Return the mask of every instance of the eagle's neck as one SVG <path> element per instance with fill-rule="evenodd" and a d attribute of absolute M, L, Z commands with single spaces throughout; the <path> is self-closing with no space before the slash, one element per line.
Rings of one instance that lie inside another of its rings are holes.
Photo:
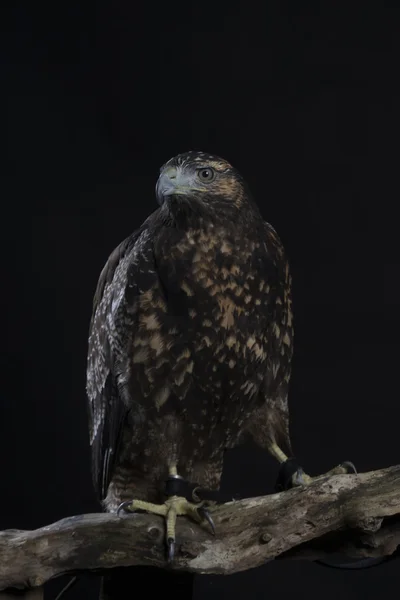
<path fill-rule="evenodd" d="M 189 200 L 171 196 L 164 202 L 160 208 L 160 218 L 163 225 L 169 227 L 177 228 L 181 230 L 198 229 L 208 229 L 214 227 L 222 226 L 228 222 L 234 224 L 238 227 L 248 222 L 249 218 L 249 212 L 234 204 L 221 204 L 217 201 L 211 204 L 207 204 L 195 199 Z"/>

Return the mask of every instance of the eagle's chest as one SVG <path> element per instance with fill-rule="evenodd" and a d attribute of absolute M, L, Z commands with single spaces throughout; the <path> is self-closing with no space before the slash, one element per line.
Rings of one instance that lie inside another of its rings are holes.
<path fill-rule="evenodd" d="M 169 316 L 173 321 L 195 355 L 201 354 L 206 359 L 212 362 L 215 370 L 215 363 L 233 368 L 245 363 L 249 356 L 260 360 L 265 358 L 263 332 L 266 328 L 267 300 L 265 283 L 256 259 L 259 248 L 258 241 L 236 238 L 223 229 L 206 231 L 189 231 L 177 242 L 168 249 L 166 264 L 166 268 L 161 269 L 162 286 L 166 289 Z"/>
<path fill-rule="evenodd" d="M 210 412 L 223 415 L 225 411 L 232 412 L 236 403 L 240 409 L 240 403 L 225 402 L 227 398 L 256 397 L 267 356 L 267 342 L 265 338 L 268 293 L 256 260 L 257 243 L 253 241 L 237 240 L 221 231 L 215 231 L 211 234 L 203 232 L 188 232 L 173 243 L 169 242 L 156 248 L 153 274 L 148 281 L 149 287 L 140 295 L 131 357 L 132 397 L 144 397 L 147 406 L 154 406 L 158 413 L 171 410 L 190 411 L 205 418 Z"/>

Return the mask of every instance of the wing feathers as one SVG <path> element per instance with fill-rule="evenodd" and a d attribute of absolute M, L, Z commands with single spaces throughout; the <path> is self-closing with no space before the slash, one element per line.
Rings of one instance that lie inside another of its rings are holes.
<path fill-rule="evenodd" d="M 137 242 L 143 232 L 143 227 L 118 246 L 110 256 L 100 275 L 93 301 L 93 309 L 89 334 L 87 370 L 87 391 L 89 414 L 90 441 L 92 452 L 92 472 L 95 489 L 101 501 L 105 497 L 117 455 L 123 424 L 127 413 L 127 409 L 118 392 L 116 377 L 116 354 L 120 343 L 115 324 L 110 317 L 115 313 L 124 297 L 127 283 L 127 266 L 122 263 L 129 260 Z"/>

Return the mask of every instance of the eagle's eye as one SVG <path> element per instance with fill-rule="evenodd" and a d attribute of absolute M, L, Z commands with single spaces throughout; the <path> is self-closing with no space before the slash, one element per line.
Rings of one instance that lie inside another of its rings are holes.
<path fill-rule="evenodd" d="M 210 167 L 206 167 L 197 170 L 197 175 L 201 182 L 208 183 L 214 180 L 215 176 L 215 170 Z"/>

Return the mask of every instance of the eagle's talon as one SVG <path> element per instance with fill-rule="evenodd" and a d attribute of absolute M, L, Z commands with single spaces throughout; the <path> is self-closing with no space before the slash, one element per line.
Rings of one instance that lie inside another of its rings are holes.
<path fill-rule="evenodd" d="M 352 474 L 357 474 L 357 471 L 355 465 L 350 461 L 344 461 L 329 471 L 329 472 L 325 474 L 329 476 L 335 475 Z"/>
<path fill-rule="evenodd" d="M 168 551 L 168 562 L 171 563 L 174 561 L 175 553 L 175 542 L 174 538 L 169 537 L 167 541 Z"/>
<path fill-rule="evenodd" d="M 118 507 L 117 512 L 117 516 L 119 516 L 121 511 L 123 510 L 124 512 L 129 513 L 134 512 L 134 508 L 133 510 L 130 510 L 129 507 L 133 504 L 133 500 L 129 500 L 121 503 Z"/>
<path fill-rule="evenodd" d="M 213 520 L 208 509 L 202 506 L 197 509 L 197 511 L 199 515 L 202 520 L 205 519 L 209 524 L 212 530 L 212 533 L 215 537 L 215 525 Z"/>
<path fill-rule="evenodd" d="M 347 474 L 357 474 L 357 470 L 353 462 L 349 461 L 345 461 L 339 465 L 341 467 L 345 469 Z"/>

